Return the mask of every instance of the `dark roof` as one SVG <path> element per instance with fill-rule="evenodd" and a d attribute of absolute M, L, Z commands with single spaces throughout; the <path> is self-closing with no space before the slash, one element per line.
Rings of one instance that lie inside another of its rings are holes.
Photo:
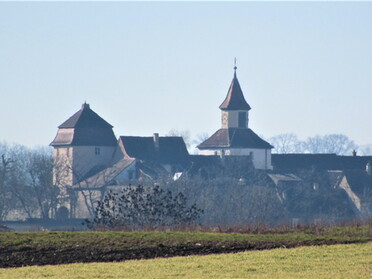
<path fill-rule="evenodd" d="M 369 195 L 370 196 L 372 192 L 372 176 L 367 174 L 367 172 L 363 170 L 345 170 L 344 173 L 346 177 L 348 183 L 350 187 L 354 193 L 361 197 Z"/>
<path fill-rule="evenodd" d="M 185 163 L 189 161 L 189 155 L 182 137 L 158 137 L 159 145 L 158 150 L 155 146 L 153 137 L 121 136 L 119 139 L 120 143 L 124 149 L 125 154 L 130 157 L 146 161 L 153 161 L 168 164 L 181 164 Z"/>
<path fill-rule="evenodd" d="M 350 170 L 354 169 L 365 170 L 366 164 L 370 161 L 372 161 L 372 156 L 341 156 L 334 154 L 272 154 L 272 164 L 274 169 L 281 170 L 289 170 L 304 169 L 314 167 L 318 169 L 329 170 Z"/>
<path fill-rule="evenodd" d="M 97 127 L 102 127 L 113 128 L 113 126 L 111 125 L 102 118 L 92 110 L 90 108 L 89 104 L 84 103 L 79 111 L 77 112 L 68 119 L 57 128 L 77 128 L 90 127 L 88 128 Z"/>
<path fill-rule="evenodd" d="M 62 146 L 66 145 L 81 146 L 117 146 L 117 141 L 113 131 L 113 126 L 108 123 L 97 114 L 91 110 L 88 104 L 83 104 L 81 109 L 72 116 L 66 121 L 60 125 L 56 137 L 50 145 L 53 146 Z"/>
<path fill-rule="evenodd" d="M 200 149 L 221 148 L 250 148 L 269 149 L 274 148 L 269 143 L 262 139 L 250 129 L 230 128 L 228 129 L 220 129 L 204 142 L 196 147 Z"/>
<path fill-rule="evenodd" d="M 251 108 L 245 99 L 238 80 L 236 76 L 236 72 L 235 70 L 233 79 L 230 86 L 226 97 L 222 104 L 218 107 L 222 110 L 250 110 Z"/>

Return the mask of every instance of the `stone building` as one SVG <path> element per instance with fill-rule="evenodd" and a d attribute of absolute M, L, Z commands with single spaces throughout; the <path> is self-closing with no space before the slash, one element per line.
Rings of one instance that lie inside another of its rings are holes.
<path fill-rule="evenodd" d="M 248 125 L 249 119 L 249 111 L 251 108 L 245 99 L 236 74 L 236 65 L 234 68 L 234 76 L 225 99 L 220 106 L 221 114 L 221 128 L 217 131 L 209 138 L 197 146 L 200 155 L 218 155 L 222 157 L 225 156 L 250 156 L 255 168 L 267 170 L 272 169 L 271 160 L 271 149 L 274 147 L 261 138 L 250 129 Z"/>
<path fill-rule="evenodd" d="M 112 126 L 92 110 L 88 104 L 84 103 L 79 111 L 74 114 L 59 126 L 57 134 L 55 138 L 50 145 L 54 148 L 55 169 L 54 170 L 54 180 L 55 184 L 73 185 L 85 178 L 98 171 L 106 168 L 112 164 L 117 146 L 117 141 L 113 131 Z"/>

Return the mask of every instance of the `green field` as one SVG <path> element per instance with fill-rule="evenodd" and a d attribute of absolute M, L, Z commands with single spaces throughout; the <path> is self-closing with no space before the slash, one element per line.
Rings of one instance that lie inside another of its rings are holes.
<path fill-rule="evenodd" d="M 76 264 L 53 266 L 39 266 L 16 268 L 0 269 L 0 278 L 8 279 L 33 278 L 130 278 L 305 278 L 372 278 L 372 242 L 369 243 L 302 247 L 287 249 L 280 248 L 271 250 L 242 252 L 234 254 L 225 254 L 202 256 L 197 256 L 166 258 L 146 260 L 134 260 L 117 263 L 100 263 Z"/>
<path fill-rule="evenodd" d="M 312 229 L 294 230 L 290 229 L 269 231 L 258 234 L 225 233 L 187 232 L 50 232 L 28 233 L 0 233 L 0 268 L 36 265 L 100 262 L 116 262 L 126 260 L 177 256 L 200 255 L 270 249 L 279 248 L 290 248 L 304 246 L 362 243 L 372 240 L 372 226 L 355 226 L 353 227 L 327 227 Z"/>

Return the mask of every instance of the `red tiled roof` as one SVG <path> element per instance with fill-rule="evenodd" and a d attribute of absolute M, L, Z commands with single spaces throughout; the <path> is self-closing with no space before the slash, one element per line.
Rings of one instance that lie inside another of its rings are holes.
<path fill-rule="evenodd" d="M 220 129 L 204 142 L 196 147 L 200 149 L 221 148 L 250 148 L 269 149 L 274 148 L 269 143 L 262 139 L 250 129 L 228 128 L 230 129 Z"/>
<path fill-rule="evenodd" d="M 236 72 L 235 71 L 234 76 L 234 77 L 229 88 L 227 95 L 225 99 L 221 105 L 218 107 L 222 110 L 250 110 L 251 108 L 245 99 L 238 80 L 236 76 Z"/>

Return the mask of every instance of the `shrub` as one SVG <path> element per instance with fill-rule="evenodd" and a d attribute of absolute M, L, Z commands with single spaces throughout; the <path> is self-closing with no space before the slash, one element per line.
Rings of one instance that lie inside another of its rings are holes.
<path fill-rule="evenodd" d="M 158 186 L 146 188 L 142 186 L 128 186 L 123 188 L 120 192 L 115 192 L 111 190 L 105 195 L 102 201 L 97 202 L 94 219 L 87 222 L 88 227 L 92 229 L 99 228 L 121 228 L 131 230 L 140 230 L 146 228 L 154 229 L 178 225 L 192 224 L 199 218 L 203 211 L 194 204 L 188 207 L 186 198 L 181 192 L 174 196 L 171 191 L 162 189 Z"/>

